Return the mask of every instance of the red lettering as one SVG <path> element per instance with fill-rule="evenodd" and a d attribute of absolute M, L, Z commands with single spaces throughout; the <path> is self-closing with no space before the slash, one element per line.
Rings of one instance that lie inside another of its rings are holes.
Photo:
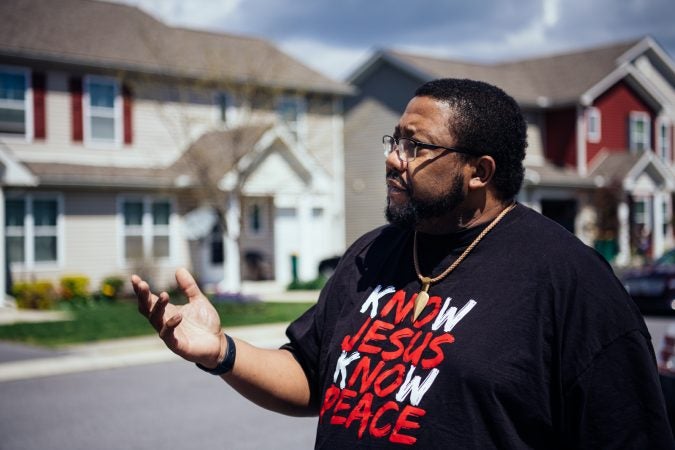
<path fill-rule="evenodd" d="M 391 410 L 398 411 L 399 409 L 398 404 L 393 401 L 389 401 L 378 409 L 374 415 L 371 423 L 369 429 L 371 435 L 376 438 L 382 438 L 386 436 L 390 433 L 391 428 L 391 424 L 388 423 L 383 426 L 379 427 L 377 425 L 380 419 L 386 412 Z"/>
<path fill-rule="evenodd" d="M 384 372 L 375 380 L 374 389 L 375 393 L 380 397 L 385 397 L 389 395 L 394 391 L 400 387 L 403 382 L 405 371 L 405 366 L 402 364 L 398 364 L 392 368 Z M 383 386 L 390 376 L 391 375 L 396 375 L 395 379 L 387 386 Z"/>
<path fill-rule="evenodd" d="M 433 339 L 429 345 L 429 349 L 435 353 L 435 357 L 427 358 L 423 359 L 421 363 L 422 368 L 426 369 L 430 369 L 435 367 L 439 365 L 444 359 L 444 354 L 440 346 L 444 344 L 454 343 L 454 336 L 448 333 L 444 333 L 443 335 L 438 336 Z"/>
<path fill-rule="evenodd" d="M 381 329 L 390 330 L 394 328 L 394 325 L 380 320 L 375 320 L 372 325 L 364 336 L 362 344 L 358 347 L 358 351 L 364 353 L 375 354 L 381 351 L 381 348 L 377 346 L 368 344 L 368 342 L 373 341 L 382 341 L 386 339 L 385 335 L 376 332 Z"/>
<path fill-rule="evenodd" d="M 404 318 L 410 314 L 414 306 L 414 302 L 412 298 L 406 302 L 404 290 L 399 290 L 394 294 L 386 305 L 382 309 L 380 314 L 384 319 L 396 306 L 396 310 L 394 324 L 398 324 L 404 320 Z"/>
<path fill-rule="evenodd" d="M 415 347 L 418 340 L 422 334 L 422 331 L 418 331 L 412 339 L 404 352 L 403 357 L 404 362 L 412 362 L 413 365 L 417 366 L 422 354 L 428 345 L 432 336 L 433 336 L 431 332 L 427 332 L 422 343 L 416 348 Z"/>
<path fill-rule="evenodd" d="M 359 420 L 360 424 L 358 433 L 358 437 L 361 438 L 368 427 L 368 422 L 372 414 L 371 410 L 373 397 L 372 393 L 366 393 L 360 400 L 356 406 L 348 416 L 345 426 L 348 429 L 355 420 Z"/>
<path fill-rule="evenodd" d="M 372 372 L 370 370 L 370 365 L 371 361 L 369 357 L 365 356 L 360 359 L 351 376 L 347 384 L 351 387 L 354 386 L 360 374 L 361 374 L 361 384 L 358 392 L 362 394 L 368 390 L 385 365 L 384 361 L 380 361 Z"/>
<path fill-rule="evenodd" d="M 436 318 L 436 317 L 440 311 L 441 305 L 441 297 L 437 296 L 431 296 L 428 301 L 427 306 L 422 312 L 422 315 L 413 323 L 414 327 L 418 328 L 422 327 L 431 321 Z M 433 309 L 429 313 L 425 315 L 423 311 L 428 311 L 428 307 L 433 304 Z"/>
<path fill-rule="evenodd" d="M 345 402 L 345 399 L 353 398 L 358 394 L 354 391 L 349 389 L 343 389 L 340 396 L 338 401 L 333 411 L 333 415 L 330 421 L 331 424 L 340 425 L 346 423 L 346 418 L 338 415 L 339 412 L 350 408 L 349 404 Z"/>
<path fill-rule="evenodd" d="M 371 321 L 371 317 L 367 317 L 366 321 L 364 323 L 357 333 L 357 334 L 352 337 L 348 335 L 343 339 L 341 347 L 342 347 L 342 350 L 347 352 L 351 351 L 356 343 L 360 338 L 362 334 L 367 328 Z"/>
<path fill-rule="evenodd" d="M 413 329 L 407 328 L 403 328 L 392 333 L 390 337 L 390 343 L 394 345 L 397 349 L 390 351 L 383 351 L 381 354 L 382 359 L 386 361 L 392 360 L 398 358 L 403 354 L 405 347 L 403 343 L 401 342 L 401 338 L 407 338 L 411 337 L 414 333 Z"/>
<path fill-rule="evenodd" d="M 417 438 L 407 435 L 402 434 L 402 430 L 411 430 L 420 428 L 420 424 L 407 419 L 414 419 L 422 417 L 426 414 L 425 410 L 410 405 L 406 405 L 397 420 L 392 433 L 389 438 L 390 442 L 411 445 L 417 441 Z"/>
<path fill-rule="evenodd" d="M 333 407 L 335 403 L 338 399 L 340 395 L 340 390 L 336 385 L 331 385 L 326 391 L 322 405 L 320 411 L 320 421 L 326 411 Z"/>

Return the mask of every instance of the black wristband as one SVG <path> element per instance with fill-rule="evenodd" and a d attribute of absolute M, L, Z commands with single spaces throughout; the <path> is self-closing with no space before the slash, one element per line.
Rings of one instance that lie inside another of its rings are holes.
<path fill-rule="evenodd" d="M 234 342 L 232 338 L 228 335 L 224 334 L 226 339 L 227 345 L 227 352 L 222 362 L 219 363 L 216 367 L 212 368 L 208 368 L 199 363 L 196 363 L 197 367 L 204 371 L 214 375 L 221 375 L 226 373 L 230 371 L 233 367 L 235 362 L 236 354 L 236 347 Z"/>

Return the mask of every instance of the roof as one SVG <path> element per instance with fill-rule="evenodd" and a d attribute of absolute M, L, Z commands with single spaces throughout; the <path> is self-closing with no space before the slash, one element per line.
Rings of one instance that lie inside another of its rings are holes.
<path fill-rule="evenodd" d="M 257 38 L 171 27 L 133 6 L 90 0 L 60 0 L 56 3 L 50 0 L 3 0 L 0 4 L 0 15 L 3 19 L 0 29 L 0 55 L 15 56 L 37 60 L 175 76 L 240 81 L 253 81 L 262 85 L 307 91 L 346 94 L 352 91 L 347 84 L 333 80 L 311 69 L 284 53 L 267 41 Z"/>
<path fill-rule="evenodd" d="M 41 186 L 64 186 L 80 187 L 84 186 L 101 187 L 147 188 L 171 188 L 174 184 L 174 176 L 172 172 L 155 169 L 150 169 L 119 167 L 111 167 L 88 165 L 26 162 L 24 164 L 32 174 L 38 178 Z"/>
<path fill-rule="evenodd" d="M 501 87 L 523 105 L 532 105 L 545 106 L 576 103 L 583 93 L 595 85 L 620 65 L 620 57 L 637 45 L 642 39 L 635 40 L 579 51 L 494 64 L 484 64 L 429 57 L 391 50 L 381 52 L 376 58 L 386 60 L 417 76 L 422 81 L 451 76 L 457 78 L 466 78 L 484 81 Z M 360 74 L 351 78 L 356 80 Z"/>

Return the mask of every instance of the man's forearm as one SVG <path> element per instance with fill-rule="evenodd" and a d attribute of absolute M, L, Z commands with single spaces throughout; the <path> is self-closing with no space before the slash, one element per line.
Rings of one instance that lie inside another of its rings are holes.
<path fill-rule="evenodd" d="M 312 416 L 319 413 L 309 406 L 310 400 L 310 391 L 308 382 L 303 369 L 291 353 L 286 350 L 272 349 L 262 349 L 235 338 L 236 350 L 236 359 L 233 369 L 221 377 L 242 395 L 258 405 L 270 410 L 292 416 Z"/>

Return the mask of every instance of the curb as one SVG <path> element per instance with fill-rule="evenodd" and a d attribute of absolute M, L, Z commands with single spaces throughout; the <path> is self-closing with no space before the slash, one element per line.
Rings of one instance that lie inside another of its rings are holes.
<path fill-rule="evenodd" d="M 75 373 L 87 371 L 110 369 L 183 360 L 166 348 L 164 343 L 155 335 L 149 336 L 100 342 L 67 347 L 65 354 L 59 356 L 0 363 L 0 382 L 12 381 Z M 266 348 L 277 348 L 287 342 L 285 331 L 288 323 L 226 328 L 225 332 L 259 347 Z"/>

